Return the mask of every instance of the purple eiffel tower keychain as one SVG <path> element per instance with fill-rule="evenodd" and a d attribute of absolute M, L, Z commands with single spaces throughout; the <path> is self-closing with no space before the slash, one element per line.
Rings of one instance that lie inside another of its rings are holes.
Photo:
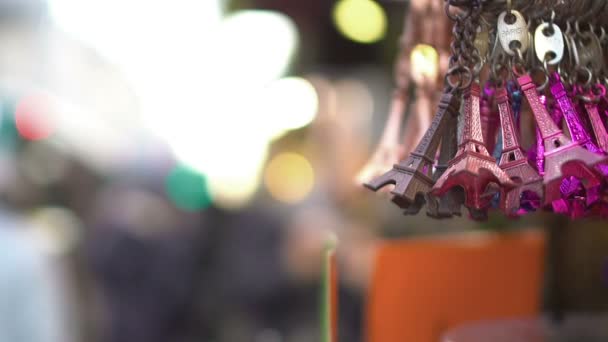
<path fill-rule="evenodd" d="M 606 89 L 602 84 L 597 84 L 583 96 L 583 103 L 586 113 L 587 113 L 594 133 L 595 141 L 598 147 L 602 149 L 604 152 L 608 152 L 608 133 L 599 112 L 598 103 L 601 97 L 606 96 Z"/>
<path fill-rule="evenodd" d="M 598 165 L 608 161 L 606 157 L 584 149 L 580 143 L 569 140 L 553 121 L 544 105 L 540 102 L 536 86 L 529 75 L 523 75 L 518 78 L 518 82 L 529 104 L 540 132 L 545 149 L 544 154 L 545 171 L 544 176 L 545 191 L 544 204 L 549 206 L 553 201 L 561 199 L 560 185 L 565 177 L 572 176 L 582 180 L 585 190 L 593 192 L 601 183 L 601 176 L 593 168 Z M 588 200 L 593 198 L 588 196 Z"/>

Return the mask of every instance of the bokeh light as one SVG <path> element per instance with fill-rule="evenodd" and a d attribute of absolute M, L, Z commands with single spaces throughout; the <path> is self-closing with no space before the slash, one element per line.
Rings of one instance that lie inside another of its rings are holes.
<path fill-rule="evenodd" d="M 436 49 L 432 46 L 425 44 L 418 44 L 411 50 L 410 59 L 412 64 L 411 71 L 411 76 L 417 83 L 426 80 L 434 81 L 437 79 L 439 70 L 439 55 Z"/>
<path fill-rule="evenodd" d="M 269 139 L 260 135 L 260 130 L 254 123 L 240 122 L 234 113 L 229 113 L 222 117 L 218 117 L 214 127 L 219 131 L 211 132 L 210 127 L 200 127 L 199 131 L 202 136 L 197 139 L 189 139 L 187 135 L 180 139 L 174 139 L 172 146 L 177 157 L 185 163 L 206 176 L 214 202 L 219 207 L 234 209 L 246 205 L 248 201 L 252 199 L 261 181 L 261 173 L 267 155 Z"/>
<path fill-rule="evenodd" d="M 333 89 L 335 93 L 335 102 L 333 110 L 331 114 L 336 123 L 346 129 L 352 129 L 353 126 L 363 124 L 368 125 L 374 112 L 375 106 L 372 90 L 368 84 L 359 79 L 353 78 L 344 78 L 335 82 Z M 346 116 L 350 120 L 343 120 Z"/>
<path fill-rule="evenodd" d="M 214 80 L 228 86 L 237 86 L 266 84 L 282 76 L 286 73 L 299 42 L 298 29 L 291 18 L 279 12 L 266 10 L 241 10 L 223 19 L 212 43 L 217 52 L 210 54 L 209 70 L 214 76 Z M 237 85 L 232 81 L 238 81 Z"/>
<path fill-rule="evenodd" d="M 387 18 L 383 8 L 375 2 L 371 0 L 341 0 L 334 6 L 333 16 L 335 25 L 342 34 L 349 39 L 359 43 L 374 43 L 384 38 L 387 28 Z"/>
<path fill-rule="evenodd" d="M 277 80 L 286 75 L 299 44 L 298 28 L 291 18 L 281 12 L 265 10 L 239 10 L 225 16 L 222 7 L 225 2 L 220 0 L 183 0 L 176 6 L 163 2 L 108 0 L 88 0 L 73 4 L 67 0 L 51 0 L 50 4 L 51 14 L 58 26 L 70 35 L 92 47 L 124 72 L 140 103 L 141 113 L 147 129 L 168 143 L 177 158 L 184 164 L 204 175 L 215 205 L 232 208 L 244 205 L 251 199 L 259 187 L 270 141 L 289 129 L 298 128 L 311 121 L 315 114 L 316 96 L 302 79 Z M 263 100 L 266 93 L 283 95 L 294 101 L 290 107 L 285 100 L 278 104 Z M 107 26 L 106 19 L 112 17 L 112 25 Z M 133 18 L 137 18 L 137 25 L 133 25 Z M 133 42 L 137 42 L 137 49 L 133 49 Z"/>
<path fill-rule="evenodd" d="M 197 30 L 189 34 L 198 34 L 201 40 L 205 39 L 222 18 L 222 0 L 181 0 L 178 7 L 163 1 L 129 0 L 84 0 L 80 1 L 64 0 L 49 0 L 48 4 L 51 17 L 57 26 L 71 37 L 93 48 L 104 57 L 123 67 L 125 72 L 129 72 L 148 67 L 151 61 L 156 61 L 156 57 L 164 57 L 166 52 L 175 45 L 188 41 L 189 35 L 181 36 L 171 44 L 170 40 L 178 32 L 184 33 L 188 30 Z M 154 49 L 160 56 L 149 55 L 149 49 Z M 134 50 L 132 44 L 136 41 L 138 48 Z M 147 55 L 151 60 L 139 58 Z M 111 25 L 108 25 L 108 18 L 111 18 Z M 137 68 L 136 62 L 140 62 L 140 68 Z M 161 19 L 164 24 L 159 26 Z M 135 19 L 138 25 L 133 25 Z"/>
<path fill-rule="evenodd" d="M 281 153 L 274 157 L 267 166 L 265 173 L 265 181 L 266 187 L 271 196 L 279 201 L 292 204 L 300 201 L 306 198 L 312 190 L 314 185 L 314 172 L 310 163 L 304 156 L 293 153 Z"/>
<path fill-rule="evenodd" d="M 80 241 L 81 237 L 82 223 L 75 213 L 68 209 L 57 207 L 45 207 L 34 210 L 28 219 L 32 223 L 30 235 L 35 240 L 37 245 L 43 252 L 58 256 L 66 255 L 73 251 Z"/>
<path fill-rule="evenodd" d="M 27 140 L 41 140 L 49 137 L 54 132 L 55 124 L 53 121 L 51 104 L 44 95 L 38 94 L 24 96 L 17 102 L 14 115 L 16 128 L 21 137 Z"/>
<path fill-rule="evenodd" d="M 314 119 L 318 111 L 319 102 L 317 92 L 311 83 L 305 79 L 297 77 L 286 77 L 278 80 L 270 84 L 263 92 L 258 105 L 259 113 L 265 124 L 265 128 L 269 130 L 269 135 L 273 137 L 277 137 L 288 131 L 303 127 L 311 123 Z"/>
<path fill-rule="evenodd" d="M 211 197 L 205 177 L 201 174 L 193 169 L 183 165 L 178 165 L 168 174 L 166 181 L 166 191 L 168 196 L 177 207 L 186 211 L 197 211 L 208 207 L 211 203 Z"/>
<path fill-rule="evenodd" d="M 257 10 L 236 11 L 221 21 L 213 37 L 208 43 L 210 47 L 199 58 L 193 72 L 198 73 L 199 78 L 180 82 L 186 84 L 189 92 L 172 101 L 171 115 L 159 112 L 153 118 L 145 114 L 153 129 L 168 141 L 176 156 L 184 163 L 205 174 L 216 206 L 233 209 L 246 205 L 253 197 L 260 185 L 263 166 L 266 158 L 270 141 L 288 129 L 302 125 L 312 120 L 316 112 L 316 93 L 306 86 L 306 81 L 298 79 L 277 80 L 284 76 L 297 49 L 298 39 L 297 28 L 290 18 L 278 12 Z M 275 99 L 264 95 L 273 93 L 287 96 L 296 102 L 289 106 L 284 102 L 275 105 Z M 192 76 L 192 72 L 183 75 Z M 295 103 L 302 107 L 294 107 Z"/>
<path fill-rule="evenodd" d="M 259 187 L 260 181 L 260 173 L 256 170 L 249 172 L 249 169 L 245 169 L 242 172 L 221 177 L 215 177 L 210 180 L 210 188 L 213 195 L 215 205 L 224 209 L 237 210 L 247 205 L 253 198 Z"/>

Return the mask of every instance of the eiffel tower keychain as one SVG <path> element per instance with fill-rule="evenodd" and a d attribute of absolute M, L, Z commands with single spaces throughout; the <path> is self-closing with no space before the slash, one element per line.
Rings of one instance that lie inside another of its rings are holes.
<path fill-rule="evenodd" d="M 442 16 L 442 8 L 436 0 L 419 0 L 412 2 L 406 18 L 403 33 L 401 39 L 401 50 L 395 64 L 395 82 L 396 86 L 393 92 L 389 113 L 381 139 L 372 156 L 355 178 L 358 184 L 364 183 L 381 174 L 412 151 L 420 137 L 419 128 L 426 129 L 430 123 L 433 102 L 439 65 L 439 59 L 446 41 L 447 31 L 446 18 Z M 424 59 L 427 66 L 426 70 L 414 71 L 416 57 Z M 408 116 L 406 120 L 405 129 L 401 132 L 403 124 L 405 111 L 412 102 L 416 109 L 413 114 Z M 410 101 L 409 95 L 414 92 L 414 87 L 418 96 L 416 101 Z"/>
<path fill-rule="evenodd" d="M 365 181 L 365 186 L 374 191 L 389 189 L 393 202 L 408 214 L 417 214 L 425 205 L 427 215 L 436 218 L 448 218 L 461 213 L 460 209 L 463 204 L 473 219 L 485 219 L 490 210 L 500 209 L 507 217 L 517 217 L 537 210 L 550 211 L 576 218 L 594 216 L 608 217 L 608 131 L 605 120 L 608 115 L 608 76 L 603 53 L 608 46 L 608 36 L 602 20 L 608 13 L 608 1 L 546 5 L 552 1 L 445 0 L 445 14 L 453 23 L 449 68 L 445 73 L 445 89 L 437 105 L 435 117 L 412 152 L 388 169 Z M 528 104 L 535 134 L 532 145 L 524 147 L 519 123 L 522 99 Z M 457 117 L 462 124 L 462 132 L 457 140 Z M 580 14 L 579 21 L 572 12 Z"/>

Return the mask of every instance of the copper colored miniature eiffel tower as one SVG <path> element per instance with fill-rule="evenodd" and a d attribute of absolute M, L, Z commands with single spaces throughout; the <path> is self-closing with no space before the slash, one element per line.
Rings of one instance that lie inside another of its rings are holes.
<path fill-rule="evenodd" d="M 427 207 L 427 216 L 435 218 L 448 218 L 454 216 L 461 216 L 461 206 L 463 202 L 462 194 L 455 189 L 451 189 L 444 196 L 438 197 L 428 193 L 426 197 Z M 440 178 L 447 169 L 449 161 L 454 157 L 458 149 L 457 135 L 458 131 L 457 116 L 451 116 L 446 119 L 446 126 L 441 143 L 439 159 L 433 177 L 434 181 Z"/>
<path fill-rule="evenodd" d="M 602 183 L 599 176 L 592 167 L 602 163 L 606 163 L 608 158 L 599 154 L 589 151 L 582 147 L 580 143 L 571 141 L 552 120 L 544 105 L 540 102 L 536 86 L 529 75 L 525 75 L 518 78 L 518 82 L 531 108 L 542 137 L 545 149 L 544 154 L 545 164 L 544 183 L 545 187 L 544 204 L 548 205 L 561 198 L 560 187 L 563 179 L 568 176 L 572 176 L 581 180 L 586 191 L 597 187 Z"/>
<path fill-rule="evenodd" d="M 424 196 L 430 190 L 433 185 L 432 172 L 435 156 L 442 134 L 443 134 L 447 117 L 453 116 L 457 113 L 459 104 L 459 97 L 451 93 L 447 93 L 442 96 L 438 106 L 438 110 L 430 126 L 414 151 L 404 160 L 394 165 L 392 169 L 380 176 L 365 184 L 365 186 L 374 191 L 378 190 L 389 184 L 395 185 L 391 193 L 396 196 L 393 201 L 401 207 L 406 208 L 410 205 L 418 205 L 424 202 Z"/>
<path fill-rule="evenodd" d="M 379 144 L 371 158 L 357 175 L 356 178 L 359 183 L 364 183 L 383 173 L 401 158 L 401 150 L 405 149 L 399 142 L 399 135 L 407 102 L 407 98 L 406 91 L 396 89 L 393 93 L 391 105 L 388 118 Z"/>
<path fill-rule="evenodd" d="M 433 104 L 432 99 L 433 95 L 429 88 L 425 89 L 422 86 L 417 88 L 417 98 L 415 102 L 415 115 L 411 115 L 409 119 L 413 119 L 413 121 L 408 121 L 403 135 L 408 143 L 404 144 L 412 149 L 405 152 L 409 154 L 415 148 L 416 143 L 420 141 L 427 127 L 429 126 L 422 123 L 432 116 Z M 403 209 L 404 215 L 417 215 L 428 200 L 420 196 L 417 197 L 415 203 L 410 203 L 398 196 L 393 196 L 392 202 L 396 204 Z M 443 127 L 449 127 L 449 119 L 454 116 L 449 115 L 443 120 L 447 120 Z M 420 126 L 424 126 L 425 128 L 421 130 Z"/>
<path fill-rule="evenodd" d="M 504 170 L 511 179 L 518 183 L 517 187 L 509 191 L 501 190 L 501 208 L 505 214 L 510 216 L 514 215 L 521 205 L 520 200 L 524 191 L 531 191 L 537 194 L 539 198 L 543 198 L 543 179 L 529 161 L 520 144 L 517 131 L 514 127 L 513 116 L 506 89 L 502 87 L 497 89 L 496 96 L 500 117 L 503 141 L 503 149 L 499 164 L 500 168 Z"/>
<path fill-rule="evenodd" d="M 459 147 L 456 157 L 450 161 L 448 169 L 437 181 L 432 190 L 433 195 L 441 196 L 454 187 L 459 186 L 463 188 L 465 193 L 465 206 L 478 211 L 489 206 L 491 200 L 491 196 L 482 196 L 490 183 L 496 183 L 503 187 L 512 188 L 516 186 L 506 173 L 497 166 L 495 160 L 488 152 L 484 145 L 480 119 L 480 86 L 474 81 L 464 95 L 465 100 L 464 107 L 464 120 L 463 139 Z"/>

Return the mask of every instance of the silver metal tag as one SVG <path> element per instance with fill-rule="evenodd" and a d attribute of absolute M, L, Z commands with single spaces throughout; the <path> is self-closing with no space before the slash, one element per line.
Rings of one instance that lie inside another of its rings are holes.
<path fill-rule="evenodd" d="M 534 45 L 537 58 L 543 63 L 548 53 L 553 53 L 554 57 L 546 62 L 551 65 L 556 65 L 563 59 L 564 47 L 564 41 L 561 29 L 556 25 L 552 26 L 553 31 L 550 35 L 551 25 L 550 23 L 543 22 L 536 28 L 534 36 Z M 549 35 L 544 34 L 546 31 Z"/>
<path fill-rule="evenodd" d="M 581 38 L 576 45 L 578 52 L 579 62 L 581 66 L 588 67 L 594 72 L 598 72 L 602 69 L 604 60 L 603 56 L 601 43 L 599 39 L 594 33 L 590 32 L 586 32 L 581 34 Z M 587 41 L 587 44 L 583 43 L 583 40 Z"/>
<path fill-rule="evenodd" d="M 523 53 L 529 48 L 529 37 L 527 24 L 522 14 L 518 11 L 512 10 L 511 12 L 515 17 L 516 21 L 511 24 L 507 23 L 505 19 L 507 15 L 507 11 L 503 12 L 499 15 L 497 28 L 498 30 L 498 36 L 502 47 L 505 52 L 511 56 L 515 55 L 515 51 L 509 47 L 514 42 L 519 42 L 519 50 Z"/>

